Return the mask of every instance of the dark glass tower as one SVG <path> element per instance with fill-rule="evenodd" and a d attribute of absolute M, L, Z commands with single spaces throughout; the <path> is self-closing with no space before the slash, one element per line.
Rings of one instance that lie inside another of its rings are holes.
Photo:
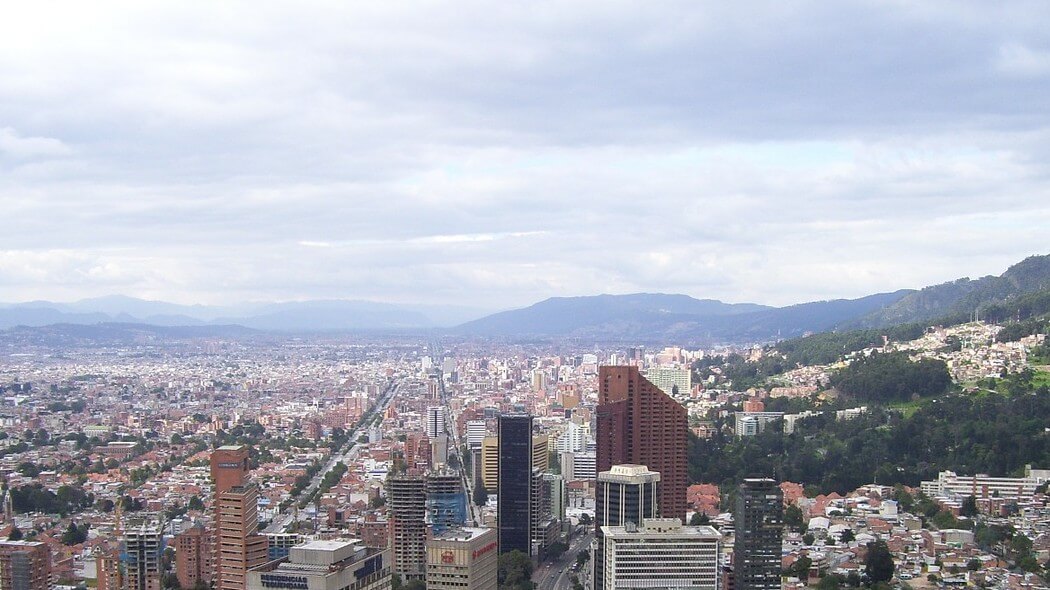
<path fill-rule="evenodd" d="M 508 415 L 499 417 L 498 428 L 498 541 L 500 555 L 517 549 L 526 555 L 531 555 L 532 428 L 532 415 Z"/>
<path fill-rule="evenodd" d="M 783 493 L 776 481 L 769 479 L 745 479 L 738 489 L 734 518 L 735 538 L 733 564 L 734 590 L 779 590 L 781 586 L 781 565 L 783 518 Z"/>

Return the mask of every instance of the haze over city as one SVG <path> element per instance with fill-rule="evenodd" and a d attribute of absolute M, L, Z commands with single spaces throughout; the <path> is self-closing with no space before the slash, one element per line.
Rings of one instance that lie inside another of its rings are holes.
<path fill-rule="evenodd" d="M 0 244 L 0 301 L 71 300 L 113 293 L 183 303 L 340 299 L 463 305 L 492 310 L 526 305 L 550 296 L 646 291 L 776 305 L 874 293 L 1002 272 L 1010 264 L 1045 249 L 1050 216 L 1048 191 L 1050 45 L 1045 31 L 1050 9 L 1044 2 L 656 3 L 313 3 L 309 7 L 254 3 L 105 2 L 48 4 L 20 3 L 7 7 L 0 26 L 0 196 L 8 223 Z"/>

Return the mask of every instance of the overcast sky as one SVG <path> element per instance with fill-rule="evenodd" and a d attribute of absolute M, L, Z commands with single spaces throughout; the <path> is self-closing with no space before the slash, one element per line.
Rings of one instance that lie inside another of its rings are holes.
<path fill-rule="evenodd" d="M 1050 253 L 1050 3 L 966 1 L 794 2 L 387 2 L 12 2 L 0 20 L 0 301 L 67 300 L 115 293 L 187 303 L 334 298 L 512 308 L 551 296 L 650 291 L 777 305 L 923 286 L 963 276 L 996 274 L 1028 255 Z"/>

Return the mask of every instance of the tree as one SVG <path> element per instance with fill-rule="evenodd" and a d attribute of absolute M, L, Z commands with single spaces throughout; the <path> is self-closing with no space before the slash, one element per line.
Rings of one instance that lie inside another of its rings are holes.
<path fill-rule="evenodd" d="M 473 500 L 476 506 L 482 507 L 486 505 L 488 500 L 488 493 L 484 485 L 478 482 L 473 492 Z"/>
<path fill-rule="evenodd" d="M 695 511 L 690 518 L 689 525 L 692 526 L 701 526 L 709 524 L 710 520 L 708 516 L 704 513 L 700 511 Z"/>
<path fill-rule="evenodd" d="M 518 550 L 514 550 L 499 556 L 498 561 L 498 580 L 500 588 L 508 590 L 532 590 L 534 586 L 531 581 L 532 569 L 532 563 L 528 556 Z"/>
<path fill-rule="evenodd" d="M 547 555 L 549 559 L 553 560 L 557 560 L 569 549 L 568 545 L 560 541 L 556 541 L 549 546 Z"/>
<path fill-rule="evenodd" d="M 204 506 L 203 502 L 199 496 L 195 495 L 189 499 L 187 506 L 188 510 L 202 511 L 204 510 Z"/>
<path fill-rule="evenodd" d="M 972 517 L 977 516 L 978 512 L 975 496 L 969 495 L 964 499 L 960 509 L 960 515 L 966 517 Z"/>
<path fill-rule="evenodd" d="M 787 574 L 795 576 L 804 581 L 808 580 L 809 573 L 812 565 L 812 561 L 808 556 L 804 555 L 796 560 L 786 571 Z"/>
<path fill-rule="evenodd" d="M 87 524 L 78 526 L 73 522 L 71 521 L 67 529 L 63 534 L 60 541 L 65 545 L 70 546 L 82 543 L 87 540 Z"/>
<path fill-rule="evenodd" d="M 842 532 L 841 536 L 841 540 L 845 545 L 855 540 L 855 535 L 851 529 L 847 529 Z"/>
<path fill-rule="evenodd" d="M 837 590 L 841 587 L 844 580 L 841 575 L 833 574 L 829 574 L 819 580 L 816 586 L 817 590 Z"/>
<path fill-rule="evenodd" d="M 808 546 L 812 545 L 815 541 L 815 536 L 811 533 L 807 533 L 803 535 L 803 543 Z"/>
<path fill-rule="evenodd" d="M 404 590 L 426 590 L 426 585 L 424 581 L 415 579 L 409 581 L 403 586 Z"/>
<path fill-rule="evenodd" d="M 874 583 L 883 582 L 887 582 L 892 579 L 895 568 L 893 557 L 885 542 L 880 540 L 867 544 L 868 551 L 865 561 L 865 573 L 869 582 Z"/>
<path fill-rule="evenodd" d="M 23 540 L 23 534 L 21 530 L 16 526 L 14 526 L 11 531 L 8 537 L 8 540 L 13 541 Z"/>
<path fill-rule="evenodd" d="M 785 510 L 783 520 L 785 525 L 790 527 L 795 530 L 800 530 L 803 524 L 804 516 L 801 508 L 794 504 L 790 504 Z"/>

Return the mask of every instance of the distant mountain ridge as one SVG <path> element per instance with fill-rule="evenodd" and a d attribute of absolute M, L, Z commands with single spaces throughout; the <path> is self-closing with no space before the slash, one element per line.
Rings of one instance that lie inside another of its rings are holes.
<path fill-rule="evenodd" d="M 678 294 L 643 293 L 550 298 L 527 307 L 486 315 L 466 307 L 403 305 L 367 301 L 327 300 L 229 306 L 182 305 L 120 296 L 100 297 L 66 304 L 41 301 L 0 305 L 0 329 L 22 326 L 138 324 L 159 327 L 226 327 L 213 333 L 238 334 L 229 326 L 269 332 L 432 331 L 458 337 L 514 338 L 576 338 L 601 342 L 673 342 L 692 345 L 763 343 L 826 331 L 884 327 L 912 322 L 926 322 L 971 314 L 984 306 L 1007 304 L 1026 295 L 1050 291 L 1050 255 L 1032 256 L 1008 268 L 1003 274 L 972 280 L 965 278 L 916 290 L 901 290 L 858 298 L 811 302 L 778 308 L 751 303 L 730 303 Z M 121 333 L 132 331 L 142 334 L 144 329 L 122 328 Z M 177 332 L 154 331 L 158 336 Z"/>
<path fill-rule="evenodd" d="M 840 323 L 885 306 L 912 292 L 907 290 L 874 295 L 858 299 L 814 302 L 778 308 L 753 304 L 729 304 L 711 300 L 696 300 L 684 295 L 641 294 L 623 295 L 606 295 L 548 299 L 523 309 L 502 312 L 458 326 L 455 331 L 462 334 L 491 337 L 536 336 L 585 338 L 603 341 L 650 341 L 655 340 L 716 343 L 760 342 L 796 336 L 809 332 L 832 329 Z"/>

